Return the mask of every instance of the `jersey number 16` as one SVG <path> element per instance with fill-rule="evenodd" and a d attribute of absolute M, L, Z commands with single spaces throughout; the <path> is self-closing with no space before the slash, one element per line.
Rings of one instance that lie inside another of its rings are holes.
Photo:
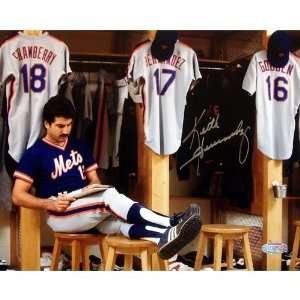
<path fill-rule="evenodd" d="M 288 91 L 286 88 L 286 86 L 288 83 L 287 79 L 283 77 L 276 77 L 273 82 L 271 82 L 271 78 L 269 75 L 266 80 L 268 88 L 268 96 L 269 100 L 275 99 L 277 101 L 283 101 L 287 100 L 288 96 Z M 273 85 L 273 89 L 272 87 Z"/>

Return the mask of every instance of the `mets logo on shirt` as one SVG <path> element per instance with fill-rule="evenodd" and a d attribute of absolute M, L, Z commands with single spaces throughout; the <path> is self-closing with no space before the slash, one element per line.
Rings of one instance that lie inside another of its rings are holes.
<path fill-rule="evenodd" d="M 51 174 L 51 179 L 55 179 L 59 177 L 63 175 L 62 174 L 66 173 L 73 169 L 74 167 L 78 167 L 77 168 L 80 173 L 82 180 L 86 179 L 86 177 L 84 173 L 84 165 L 80 165 L 83 161 L 83 160 L 82 156 L 77 152 L 79 151 L 71 150 L 70 154 L 70 158 L 68 158 L 64 160 L 64 156 L 62 154 L 55 158 L 54 159 L 54 170 Z"/>

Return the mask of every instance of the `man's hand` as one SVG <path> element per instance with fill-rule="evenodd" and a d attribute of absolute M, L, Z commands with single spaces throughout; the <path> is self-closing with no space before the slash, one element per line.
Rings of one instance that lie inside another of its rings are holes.
<path fill-rule="evenodd" d="M 73 197 L 71 197 L 67 195 L 60 195 L 57 197 L 51 199 L 53 200 L 49 200 L 48 204 L 47 205 L 47 210 L 54 211 L 59 211 L 57 212 L 65 211 L 69 206 L 71 202 L 77 200 Z"/>

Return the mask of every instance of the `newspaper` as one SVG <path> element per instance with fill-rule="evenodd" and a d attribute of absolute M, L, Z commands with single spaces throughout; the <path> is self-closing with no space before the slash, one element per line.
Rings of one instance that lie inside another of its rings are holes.
<path fill-rule="evenodd" d="M 66 195 L 73 197 L 77 199 L 93 194 L 99 192 L 104 191 L 107 189 L 112 187 L 111 185 L 93 184 L 92 184 L 80 189 L 76 190 L 69 193 Z"/>

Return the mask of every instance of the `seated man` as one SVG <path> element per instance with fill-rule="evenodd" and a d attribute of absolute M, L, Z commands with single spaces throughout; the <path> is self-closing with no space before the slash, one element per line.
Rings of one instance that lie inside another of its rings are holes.
<path fill-rule="evenodd" d="M 48 101 L 43 110 L 43 124 L 46 130 L 45 136 L 24 152 L 23 156 L 14 173 L 15 181 L 12 196 L 13 201 L 16 205 L 29 208 L 47 210 L 47 224 L 56 232 L 82 232 L 95 228 L 100 232 L 106 234 L 121 233 L 127 237 L 135 239 L 147 239 L 158 244 L 160 258 L 167 259 L 173 256 L 198 235 L 201 226 L 199 206 L 192 204 L 183 214 L 173 217 L 165 216 L 146 208 L 140 204 L 117 192 L 115 188 L 109 188 L 104 191 L 77 199 L 65 194 L 81 188 L 89 188 L 88 184 L 101 183 L 96 173 L 97 165 L 87 147 L 76 139 L 69 138 L 75 113 L 73 106 L 69 100 L 59 96 L 55 96 Z M 35 197 L 29 192 L 33 184 L 36 191 Z"/>

